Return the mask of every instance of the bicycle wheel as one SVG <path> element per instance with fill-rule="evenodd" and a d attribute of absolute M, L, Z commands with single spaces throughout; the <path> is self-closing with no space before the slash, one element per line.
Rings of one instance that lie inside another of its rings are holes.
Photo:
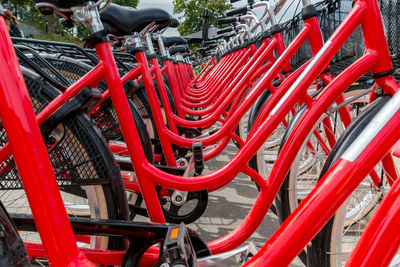
<path fill-rule="evenodd" d="M 311 266 L 343 266 L 355 246 L 370 218 L 373 212 L 388 189 L 387 179 L 393 179 L 388 177 L 380 164 L 375 167 L 376 174 L 381 178 L 379 185 L 373 182 L 370 176 L 366 177 L 353 193 L 312 241 L 307 253 L 308 261 Z M 327 159 L 320 176 L 322 177 L 350 145 L 356 139 L 372 118 L 391 97 L 387 95 L 379 98 L 362 112 L 351 124 L 346 130 L 341 138 L 336 145 Z"/>
<path fill-rule="evenodd" d="M 319 119 L 301 147 L 300 147 L 296 157 L 286 177 L 275 200 L 277 208 L 277 214 L 281 223 L 287 218 L 304 198 L 315 186 L 318 181 L 323 166 L 333 146 L 346 128 L 340 116 L 339 110 L 343 105 L 334 105 Z M 368 99 L 365 94 L 370 91 L 366 89 L 351 91 L 347 96 L 345 93 L 346 105 L 350 110 L 352 118 L 355 118 L 368 103 Z M 295 126 L 305 112 L 306 108 L 302 107 L 295 115 L 291 121 L 286 132 L 285 132 L 281 146 L 282 147 Z"/>
<path fill-rule="evenodd" d="M 127 203 L 124 186 L 115 161 L 104 140 L 85 114 L 81 112 L 67 116 L 50 131 L 42 134 L 49 153 L 50 158 L 67 212 L 69 216 L 102 219 L 127 219 L 128 214 Z M 13 159 L 11 155 L 7 160 L 2 163 L 0 187 L 0 198 L 10 213 L 27 214 L 32 214 Z M 51 101 L 59 92 L 42 81 L 40 77 L 26 69 L 22 68 L 26 83 L 31 97 L 35 112 L 39 111 Z M 102 249 L 120 249 L 124 248 L 124 242 L 119 238 L 92 236 L 89 244 L 80 244 L 86 246 Z M 25 241 L 40 242 L 37 233 L 22 232 L 21 237 Z M 2 128 L 0 141 L 3 146 L 8 141 Z"/>
<path fill-rule="evenodd" d="M 149 101 L 147 97 L 146 92 L 144 87 L 139 87 L 139 88 L 132 96 L 132 102 L 138 112 L 143 120 L 147 127 L 148 133 L 151 140 L 155 140 L 158 139 L 158 135 L 156 129 L 154 118 L 151 109 Z M 152 146 L 154 153 L 161 153 L 162 149 L 159 143 L 154 143 Z"/>

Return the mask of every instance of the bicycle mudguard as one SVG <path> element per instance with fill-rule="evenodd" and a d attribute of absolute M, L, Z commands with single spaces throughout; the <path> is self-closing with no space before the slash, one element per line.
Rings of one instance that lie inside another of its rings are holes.
<path fill-rule="evenodd" d="M 81 111 L 89 112 L 100 100 L 102 96 L 100 91 L 96 88 L 85 87 L 73 98 L 62 106 L 49 117 L 40 127 L 43 134 L 48 134 L 64 119 L 72 114 L 75 114 Z M 40 87 L 40 90 L 36 93 L 49 99 L 53 99 L 57 97 L 61 92 L 57 89 L 44 82 L 40 76 L 26 68 L 22 66 L 21 67 L 26 74 L 31 73 L 33 74 L 28 76 L 35 84 L 35 86 Z"/>
<path fill-rule="evenodd" d="M 333 148 L 331 152 L 332 155 L 335 155 L 335 157 L 328 157 L 328 158 L 322 170 L 322 173 L 326 173 L 331 166 L 339 159 L 344 152 L 355 139 L 359 136 L 362 131 L 371 120 L 372 118 L 382 107 L 391 97 L 391 95 L 385 95 L 378 98 L 372 103 L 363 111 L 357 116 L 357 119 L 353 120 L 350 124 L 345 130 Z"/>
<path fill-rule="evenodd" d="M 62 121 L 67 117 L 73 114 L 77 113 L 84 110 L 86 114 L 101 100 L 102 96 L 100 92 L 97 88 L 93 88 L 85 87 L 73 98 L 66 103 L 62 106 L 55 112 L 40 126 L 42 133 L 49 133 Z"/>
<path fill-rule="evenodd" d="M 253 105 L 250 111 L 249 119 L 248 121 L 249 125 L 248 129 L 251 129 L 251 127 L 255 121 L 258 115 L 268 99 L 270 98 L 271 93 L 269 90 L 265 90 L 256 101 Z"/>

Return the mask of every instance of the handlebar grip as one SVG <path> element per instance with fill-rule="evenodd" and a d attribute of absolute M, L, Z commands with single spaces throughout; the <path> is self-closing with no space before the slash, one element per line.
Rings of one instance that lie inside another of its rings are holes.
<path fill-rule="evenodd" d="M 217 43 L 214 41 L 206 41 L 205 40 L 204 45 L 213 45 Z"/>
<path fill-rule="evenodd" d="M 209 38 L 209 41 L 215 41 L 220 39 L 223 38 L 224 35 L 220 34 L 218 35 L 216 35 L 211 38 Z"/>
<path fill-rule="evenodd" d="M 217 30 L 217 34 L 221 34 L 231 32 L 233 29 L 234 28 L 230 26 L 219 30 Z"/>
<path fill-rule="evenodd" d="M 228 17 L 236 15 L 246 14 L 248 9 L 246 4 L 246 6 L 241 7 L 237 8 L 236 8 L 232 10 L 227 11 L 226 14 Z"/>
<path fill-rule="evenodd" d="M 241 0 L 230 0 L 230 3 L 234 3 L 239 1 Z"/>
<path fill-rule="evenodd" d="M 236 22 L 236 17 L 227 17 L 229 18 L 224 18 L 220 19 L 217 21 L 219 25 L 225 24 L 229 24 L 235 22 Z"/>
<path fill-rule="evenodd" d="M 237 34 L 234 32 L 230 34 L 224 36 L 224 37 L 227 41 L 228 39 L 235 36 Z"/>

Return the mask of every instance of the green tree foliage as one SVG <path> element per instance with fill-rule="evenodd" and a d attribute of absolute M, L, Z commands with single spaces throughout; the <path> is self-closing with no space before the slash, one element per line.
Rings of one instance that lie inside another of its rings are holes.
<path fill-rule="evenodd" d="M 114 0 L 113 3 L 115 3 L 119 5 L 132 7 L 135 8 L 136 8 L 139 2 L 139 0 Z"/>
<path fill-rule="evenodd" d="M 210 24 L 218 27 L 217 23 L 217 19 L 224 17 L 224 12 L 232 6 L 225 0 L 174 0 L 174 13 L 182 14 L 178 17 L 180 19 L 184 18 L 184 21 L 178 26 L 178 30 L 181 36 L 184 36 L 198 31 L 202 29 L 203 20 L 201 15 L 206 7 L 210 11 Z"/>

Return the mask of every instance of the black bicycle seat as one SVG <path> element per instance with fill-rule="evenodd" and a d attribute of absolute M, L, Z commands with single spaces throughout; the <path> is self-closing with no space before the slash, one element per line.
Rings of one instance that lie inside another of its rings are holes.
<path fill-rule="evenodd" d="M 101 15 L 101 20 L 112 27 L 112 33 L 119 36 L 124 35 L 128 35 L 134 32 L 139 32 L 151 23 L 154 22 L 158 25 L 158 30 L 161 27 L 166 27 L 170 24 L 172 19 L 169 13 L 162 9 L 156 8 L 150 8 L 136 9 L 128 7 L 123 7 L 115 4 L 111 4 Z"/>
<path fill-rule="evenodd" d="M 171 56 L 175 54 L 180 53 L 188 52 L 189 50 L 188 46 L 186 45 L 178 45 L 180 46 L 175 46 L 169 49 L 170 54 Z"/>
<path fill-rule="evenodd" d="M 166 37 L 163 36 L 162 39 L 164 43 L 165 47 L 169 47 L 175 45 L 186 45 L 187 43 L 187 41 L 183 38 L 178 36 Z"/>
<path fill-rule="evenodd" d="M 49 3 L 54 5 L 60 8 L 70 8 L 72 7 L 85 5 L 88 1 L 86 0 L 36 0 L 33 2 L 38 3 Z"/>
<path fill-rule="evenodd" d="M 171 28 L 177 28 L 178 27 L 180 23 L 179 22 L 176 18 L 172 18 L 172 21 L 170 25 L 168 26 Z"/>

